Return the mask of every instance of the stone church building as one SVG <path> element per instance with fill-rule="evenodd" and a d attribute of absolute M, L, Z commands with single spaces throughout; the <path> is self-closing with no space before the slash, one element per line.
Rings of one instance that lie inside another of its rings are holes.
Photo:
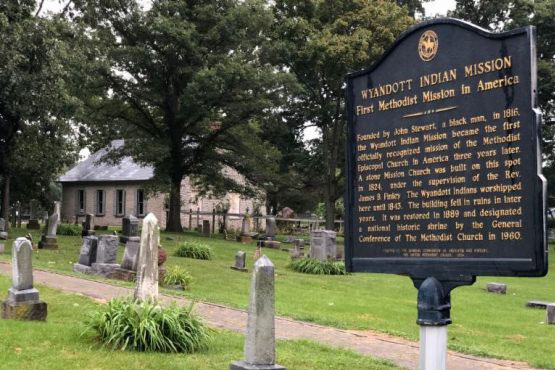
<path fill-rule="evenodd" d="M 159 193 L 149 196 L 146 191 L 147 186 L 152 178 L 154 172 L 152 167 L 143 167 L 134 162 L 130 157 L 123 158 L 117 166 L 99 161 L 108 152 L 109 146 L 91 155 L 85 160 L 77 164 L 58 179 L 62 186 L 62 201 L 61 218 L 66 222 L 82 221 L 87 213 L 95 214 L 95 224 L 100 226 L 121 225 L 121 219 L 126 215 L 132 214 L 137 217 L 141 218 L 151 211 L 158 219 L 162 228 L 165 228 L 168 211 L 167 207 L 168 199 L 168 194 Z M 245 198 L 235 193 L 228 193 L 224 198 L 218 199 L 203 197 L 198 197 L 195 191 L 190 185 L 189 179 L 185 178 L 182 182 L 181 189 L 182 208 L 181 223 L 184 228 L 189 226 L 189 211 L 194 212 L 191 221 L 192 228 L 197 226 L 197 211 L 209 213 L 219 204 L 224 203 L 229 205 L 229 214 L 241 214 L 248 211 L 251 215 L 257 199 Z M 226 223 L 229 228 L 240 229 L 242 217 L 229 215 Z M 235 178 L 236 181 L 243 181 L 243 177 L 235 171 L 228 168 L 226 174 Z M 123 140 L 116 140 L 111 143 L 111 147 L 117 148 L 124 144 Z M 203 219 L 212 221 L 212 215 L 201 215 L 199 220 L 201 225 Z M 262 205 L 261 213 L 265 214 L 265 210 Z"/>

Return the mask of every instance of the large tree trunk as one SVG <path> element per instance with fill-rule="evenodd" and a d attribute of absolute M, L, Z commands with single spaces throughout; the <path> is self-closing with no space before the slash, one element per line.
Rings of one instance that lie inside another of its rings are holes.
<path fill-rule="evenodd" d="M 6 223 L 6 232 L 9 228 L 9 210 L 10 188 L 10 177 L 9 175 L 5 175 L 3 176 L 2 187 L 2 200 L 0 217 L 4 219 Z"/>
<path fill-rule="evenodd" d="M 331 191 L 330 187 L 334 187 L 332 184 L 328 184 L 326 187 L 324 203 L 325 203 L 325 222 L 327 230 L 334 230 L 334 224 L 336 208 L 335 205 L 335 191 Z"/>
<path fill-rule="evenodd" d="M 170 190 L 169 213 L 169 217 L 167 221 L 166 227 L 166 231 L 175 232 L 182 232 L 183 230 L 181 223 L 181 178 L 175 177 L 172 181 Z"/>

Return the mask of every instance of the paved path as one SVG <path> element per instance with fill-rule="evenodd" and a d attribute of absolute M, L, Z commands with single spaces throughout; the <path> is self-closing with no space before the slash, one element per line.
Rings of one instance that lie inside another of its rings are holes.
<path fill-rule="evenodd" d="M 276 334 L 279 339 L 307 339 L 334 347 L 346 348 L 365 355 L 389 360 L 401 367 L 413 369 L 418 368 L 418 343 L 413 342 L 399 338 L 369 331 L 358 331 L 344 330 L 312 324 L 281 317 L 276 317 Z M 132 294 L 132 289 L 122 287 L 35 269 L 34 274 L 34 282 L 53 288 L 68 292 L 77 293 L 103 301 L 116 297 L 124 297 Z M 210 303 L 196 302 L 195 311 L 211 326 L 244 333 L 247 315 L 245 311 Z M 531 369 L 527 364 L 518 362 L 475 357 L 451 351 L 448 355 L 448 362 L 447 366 L 449 370 L 506 369 Z M 174 301 L 183 304 L 191 302 L 181 298 L 163 295 L 162 300 L 167 302 Z M 11 275 L 11 267 L 8 263 L 0 262 L 0 274 Z"/>

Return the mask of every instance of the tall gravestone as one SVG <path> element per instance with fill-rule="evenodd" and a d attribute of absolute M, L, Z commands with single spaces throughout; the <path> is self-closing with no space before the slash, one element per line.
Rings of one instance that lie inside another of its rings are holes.
<path fill-rule="evenodd" d="M 277 228 L 276 219 L 273 215 L 270 215 L 266 216 L 266 230 L 265 234 L 267 238 L 267 239 L 272 240 L 274 239 L 277 233 Z"/>
<path fill-rule="evenodd" d="M 121 266 L 115 269 L 111 277 L 118 279 L 128 281 L 135 281 L 136 277 L 137 268 L 140 246 L 140 237 L 129 237 L 126 242 L 122 261 Z"/>
<path fill-rule="evenodd" d="M 202 232 L 204 236 L 210 236 L 210 221 L 208 220 L 203 220 L 202 225 Z"/>
<path fill-rule="evenodd" d="M 251 284 L 247 326 L 247 332 L 244 346 L 245 360 L 231 363 L 230 370 L 254 370 L 258 369 L 279 370 L 286 370 L 283 366 L 275 364 L 275 301 L 274 284 L 275 274 L 274 265 L 265 255 L 258 259 L 254 266 Z"/>
<path fill-rule="evenodd" d="M 43 234 L 38 244 L 39 248 L 52 249 L 58 249 L 57 238 L 57 229 L 60 219 L 59 219 L 61 202 L 54 202 L 54 208 L 52 213 L 47 220 L 44 230 Z"/>
<path fill-rule="evenodd" d="M 157 219 L 152 212 L 144 218 L 141 236 L 139 255 L 137 269 L 137 278 L 134 298 L 140 300 L 157 300 L 158 296 L 158 248 L 160 241 L 160 233 Z"/>
<path fill-rule="evenodd" d="M 93 272 L 98 275 L 107 276 L 111 276 L 115 269 L 119 268 L 121 266 L 116 263 L 117 252 L 119 246 L 118 237 L 113 235 L 100 235 L 98 238 L 96 254 L 96 260 L 91 265 Z"/>
<path fill-rule="evenodd" d="M 241 232 L 239 236 L 237 237 L 237 241 L 244 243 L 249 243 L 253 241 L 253 239 L 257 234 L 258 233 L 251 232 L 251 224 L 252 220 L 250 216 L 247 214 L 243 217 L 242 223 Z"/>
<path fill-rule="evenodd" d="M 7 240 L 8 236 L 8 234 L 6 231 L 6 223 L 5 219 L 1 218 L 0 219 L 0 240 Z"/>
<path fill-rule="evenodd" d="M 96 258 L 98 242 L 98 238 L 95 236 L 84 236 L 82 240 L 82 245 L 80 251 L 79 259 L 78 263 L 74 264 L 73 271 L 82 273 L 87 274 L 92 274 L 92 264 L 96 262 Z"/>
<path fill-rule="evenodd" d="M 27 229 L 31 229 L 36 230 L 40 229 L 40 224 L 39 222 L 37 212 L 38 214 L 38 202 L 35 200 L 31 200 L 30 205 L 30 218 L 27 224 Z"/>
<path fill-rule="evenodd" d="M 46 320 L 47 314 L 47 304 L 39 299 L 39 291 L 33 287 L 32 256 L 32 246 L 28 239 L 21 237 L 14 241 L 12 249 L 12 286 L 8 291 L 8 298 L 2 302 L 2 318 L 7 319 L 30 320 Z"/>
<path fill-rule="evenodd" d="M 128 215 L 122 218 L 122 232 L 120 238 L 120 243 L 125 243 L 132 237 L 139 237 L 139 219 L 132 215 Z"/>

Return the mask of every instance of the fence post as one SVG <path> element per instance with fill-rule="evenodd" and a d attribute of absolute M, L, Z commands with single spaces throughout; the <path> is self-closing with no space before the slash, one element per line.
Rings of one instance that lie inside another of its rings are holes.
<path fill-rule="evenodd" d="M 198 229 L 200 225 L 200 208 L 197 208 L 197 215 L 196 228 Z"/>
<path fill-rule="evenodd" d="M 215 208 L 213 208 L 212 213 L 212 234 L 215 234 L 215 219 L 216 213 Z"/>
<path fill-rule="evenodd" d="M 190 232 L 192 229 L 192 208 L 189 209 L 189 213 L 188 228 Z"/>

